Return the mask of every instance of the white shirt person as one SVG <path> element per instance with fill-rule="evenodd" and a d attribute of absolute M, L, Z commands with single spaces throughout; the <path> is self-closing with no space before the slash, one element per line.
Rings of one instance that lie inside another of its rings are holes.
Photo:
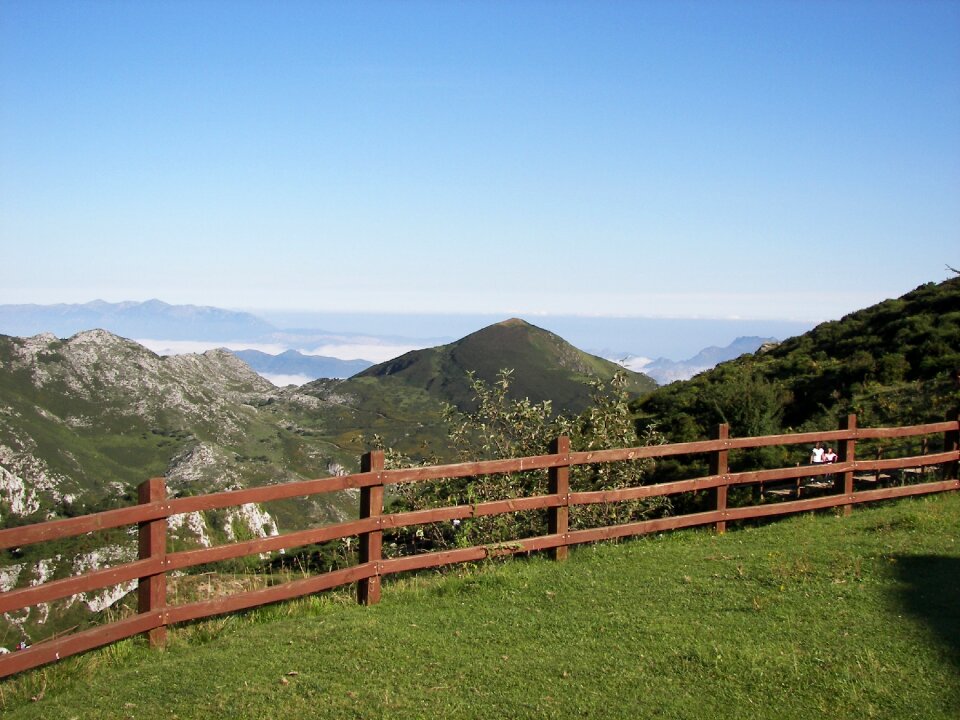
<path fill-rule="evenodd" d="M 817 442 L 811 452 L 810 461 L 813 464 L 819 464 L 824 462 L 824 450 L 821 443 Z"/>

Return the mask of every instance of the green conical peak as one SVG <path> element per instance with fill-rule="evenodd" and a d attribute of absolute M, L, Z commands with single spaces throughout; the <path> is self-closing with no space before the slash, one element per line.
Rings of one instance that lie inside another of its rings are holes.
<path fill-rule="evenodd" d="M 496 326 L 505 327 L 528 326 L 530 325 L 524 319 L 517 318 L 511 318 L 500 322 L 496 324 Z"/>

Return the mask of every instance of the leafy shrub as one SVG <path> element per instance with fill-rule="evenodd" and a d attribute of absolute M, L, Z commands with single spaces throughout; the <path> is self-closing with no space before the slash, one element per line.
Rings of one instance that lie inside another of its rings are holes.
<path fill-rule="evenodd" d="M 474 393 L 474 410 L 463 413 L 448 404 L 444 416 L 448 429 L 448 440 L 457 457 L 464 461 L 502 459 L 547 454 L 552 441 L 563 434 L 570 438 L 572 452 L 663 443 L 663 436 L 653 427 L 648 427 L 639 439 L 629 405 L 626 373 L 617 373 L 607 385 L 598 379 L 591 382 L 592 405 L 579 416 L 555 415 L 550 402 L 532 403 L 528 398 L 516 399 L 509 397 L 513 371 L 502 370 L 492 385 L 471 374 L 469 380 Z M 542 495 L 548 493 L 548 472 L 536 471 L 458 478 L 399 486 L 393 502 L 395 510 L 414 510 Z M 466 519 L 456 524 L 437 523 L 432 525 L 400 529 L 388 539 L 402 551 L 504 542 L 547 533 L 547 513 L 540 510 Z M 570 491 L 609 490 L 644 484 L 654 463 L 647 459 L 628 462 L 575 466 L 570 469 Z M 669 500 L 662 498 L 624 503 L 583 506 L 571 509 L 571 527 L 586 527 L 621 523 L 670 512 Z M 387 466 L 409 465 L 409 459 L 385 447 Z"/>

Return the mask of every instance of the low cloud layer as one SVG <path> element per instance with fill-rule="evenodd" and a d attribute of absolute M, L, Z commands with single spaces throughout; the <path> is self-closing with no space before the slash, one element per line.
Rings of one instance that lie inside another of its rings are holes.
<path fill-rule="evenodd" d="M 423 349 L 424 345 L 408 344 L 366 343 L 333 343 L 311 348 L 303 348 L 277 343 L 257 343 L 144 339 L 138 339 L 135 341 L 160 355 L 172 355 L 192 353 L 202 353 L 211 349 L 224 348 L 231 350 L 256 350 L 273 355 L 278 355 L 290 349 L 297 350 L 305 355 L 328 357 L 343 360 L 366 360 L 373 363 L 380 363 L 394 358 L 413 350 Z"/>

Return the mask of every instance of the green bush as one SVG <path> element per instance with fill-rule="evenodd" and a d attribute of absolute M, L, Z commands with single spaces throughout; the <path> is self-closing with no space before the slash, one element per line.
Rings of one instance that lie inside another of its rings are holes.
<path fill-rule="evenodd" d="M 592 405 L 579 416 L 555 415 L 549 401 L 533 404 L 528 398 L 516 399 L 510 397 L 512 370 L 502 370 L 492 386 L 471 374 L 470 381 L 474 394 L 474 409 L 463 413 L 448 405 L 444 417 L 448 428 L 447 439 L 456 456 L 465 461 L 488 460 L 548 454 L 551 442 L 563 434 L 570 438 L 572 452 L 663 443 L 663 436 L 651 425 L 638 437 L 630 407 L 626 373 L 618 373 L 606 384 L 596 379 L 591 384 Z M 393 502 L 394 510 L 414 510 L 542 495 L 548 493 L 548 472 L 537 471 L 458 478 L 399 486 Z M 402 552 L 510 541 L 547 533 L 547 515 L 543 510 L 466 519 L 456 524 L 441 523 L 399 530 L 386 539 Z M 571 467 L 570 491 L 610 490 L 643 484 L 648 480 L 653 460 Z M 590 527 L 627 522 L 670 512 L 669 500 L 658 498 L 650 500 L 580 506 L 571 510 L 571 527 Z M 387 466 L 397 467 L 410 464 L 408 459 L 386 447 Z"/>

